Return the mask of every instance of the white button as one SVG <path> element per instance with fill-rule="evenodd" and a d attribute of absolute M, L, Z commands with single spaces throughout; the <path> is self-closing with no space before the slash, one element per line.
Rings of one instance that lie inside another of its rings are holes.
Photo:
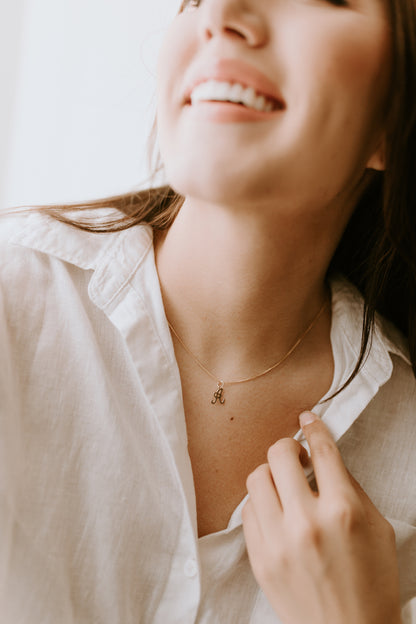
<path fill-rule="evenodd" d="M 185 575 L 189 578 L 192 578 L 196 576 L 198 572 L 198 567 L 196 562 L 194 559 L 191 559 L 187 560 L 184 567 L 184 571 Z"/>

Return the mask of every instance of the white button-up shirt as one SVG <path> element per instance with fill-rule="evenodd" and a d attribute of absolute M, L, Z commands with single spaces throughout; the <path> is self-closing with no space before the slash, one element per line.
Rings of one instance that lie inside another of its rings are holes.
<path fill-rule="evenodd" d="M 92 235 L 35 214 L 0 222 L 0 621 L 9 624 L 279 624 L 253 577 L 247 557 L 241 523 L 242 502 L 232 514 L 227 529 L 198 539 L 193 479 L 188 450 L 180 378 L 165 314 L 154 260 L 152 229 L 141 225 L 120 233 Z M 403 604 L 416 593 L 416 385 L 402 339 L 389 325 L 378 321 L 370 355 L 360 373 L 340 395 L 314 408 L 332 431 L 348 467 L 396 530 Z M 356 291 L 343 280 L 332 282 L 332 322 L 331 337 L 335 366 L 331 395 L 353 369 L 360 347 L 362 302 Z"/>

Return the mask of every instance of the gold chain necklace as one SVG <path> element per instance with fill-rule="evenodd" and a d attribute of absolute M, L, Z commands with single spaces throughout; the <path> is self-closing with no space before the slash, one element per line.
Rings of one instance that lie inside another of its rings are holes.
<path fill-rule="evenodd" d="M 240 384 L 253 381 L 267 374 L 282 365 L 296 349 L 315 325 L 327 306 L 327 302 L 325 302 L 311 322 L 285 355 L 274 364 L 265 370 L 251 377 L 223 381 L 209 370 L 205 366 L 183 341 L 169 321 L 167 321 L 170 329 L 184 349 L 202 370 L 217 383 L 217 389 L 213 394 L 213 398 L 210 403 L 214 405 L 218 403 L 222 405 L 225 403 L 224 392 L 225 385 L 231 385 Z"/>

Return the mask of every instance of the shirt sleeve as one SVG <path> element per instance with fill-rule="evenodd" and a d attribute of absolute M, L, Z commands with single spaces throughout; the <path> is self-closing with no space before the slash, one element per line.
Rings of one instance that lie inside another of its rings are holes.
<path fill-rule="evenodd" d="M 18 408 L 19 394 L 14 368 L 3 288 L 0 281 L 0 351 L 1 355 L 0 378 L 0 604 L 5 605 L 4 595 L 6 591 L 14 534 L 13 530 L 15 518 L 16 496 L 18 489 L 19 475 L 23 469 L 21 439 L 19 432 L 19 412 Z"/>

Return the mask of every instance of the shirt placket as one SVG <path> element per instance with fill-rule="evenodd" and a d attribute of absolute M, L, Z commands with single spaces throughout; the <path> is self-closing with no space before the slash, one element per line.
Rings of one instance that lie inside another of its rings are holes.
<path fill-rule="evenodd" d="M 169 570 L 161 570 L 161 581 L 164 585 L 163 597 L 159 601 L 152 618 L 152 624 L 190 624 L 196 622 L 201 593 L 200 567 L 197 543 L 196 506 L 192 470 L 188 450 L 180 378 L 167 327 L 163 325 L 164 314 L 153 257 L 144 260 L 143 264 L 110 301 L 102 296 L 103 292 L 98 286 L 98 281 L 90 287 L 90 296 L 104 311 L 123 337 L 138 375 L 138 381 L 149 405 L 149 415 L 157 424 L 160 437 L 160 457 L 174 477 L 175 491 L 166 492 L 166 508 L 160 513 L 169 514 L 169 509 L 173 504 L 175 512 L 172 516 L 178 524 L 176 528 L 177 538 L 172 546 L 172 562 Z"/>

